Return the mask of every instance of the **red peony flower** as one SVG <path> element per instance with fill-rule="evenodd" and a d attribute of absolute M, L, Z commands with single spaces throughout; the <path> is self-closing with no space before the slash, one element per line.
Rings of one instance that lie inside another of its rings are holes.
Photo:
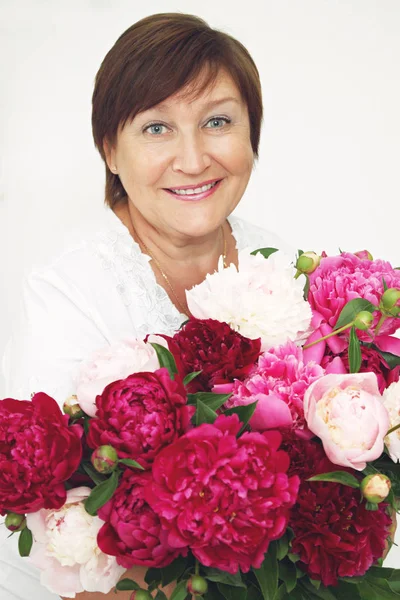
<path fill-rule="evenodd" d="M 381 394 L 391 383 L 399 380 L 400 366 L 391 369 L 380 353 L 376 350 L 367 346 L 361 346 L 361 354 L 362 360 L 359 372 L 373 372 L 377 376 L 379 389 Z M 349 367 L 348 348 L 344 351 L 336 355 L 326 346 L 325 355 L 321 361 L 321 366 L 326 369 L 327 373 L 333 372 L 336 373 L 350 373 Z"/>
<path fill-rule="evenodd" d="M 287 477 L 289 462 L 288 454 L 278 449 L 281 441 L 281 435 L 278 431 L 244 433 L 240 438 L 236 437 L 241 427 L 238 417 L 220 415 L 214 424 L 204 424 L 192 430 L 172 444 L 162 450 L 153 463 L 153 481 L 145 490 L 146 500 L 159 516 L 164 528 L 168 530 L 168 543 L 178 549 L 190 548 L 196 558 L 205 566 L 210 566 L 235 574 L 239 568 L 244 572 L 261 566 L 270 541 L 279 538 L 285 531 L 289 517 L 289 509 L 295 502 L 299 481 L 297 477 Z"/>
<path fill-rule="evenodd" d="M 234 330 L 226 323 L 211 319 L 200 320 L 192 318 L 172 338 L 168 336 L 161 336 L 167 340 L 169 349 L 176 361 L 179 372 L 183 379 L 190 372 L 203 371 L 186 387 L 191 394 L 201 391 L 210 391 L 214 385 L 219 384 L 229 383 L 236 379 L 243 380 L 249 375 L 260 354 L 261 344 L 261 339 L 252 340 L 243 336 Z"/>
<path fill-rule="evenodd" d="M 66 497 L 65 481 L 71 477 L 78 467 L 81 459 L 82 451 L 81 441 L 82 429 L 79 425 L 68 426 L 69 416 L 63 415 L 55 400 L 43 393 L 36 393 L 31 402 L 11 399 L 0 400 L 0 513 L 4 515 L 6 511 L 12 511 L 19 514 L 35 512 L 43 508 L 48 509 L 59 508 L 64 504 Z"/>
<path fill-rule="evenodd" d="M 364 503 L 360 504 L 360 490 L 339 484 L 328 482 L 307 482 L 307 478 L 323 472 L 337 471 L 338 467 L 330 462 L 325 455 L 322 446 L 315 441 L 306 442 L 294 438 L 284 445 L 291 458 L 290 473 L 299 475 L 302 479 L 296 505 L 292 510 L 289 526 L 293 529 L 292 552 L 298 554 L 301 559 L 295 564 L 306 571 L 312 579 L 321 580 L 325 586 L 336 585 L 339 577 L 362 576 L 383 554 L 391 523 L 391 519 L 387 512 L 387 504 L 381 503 L 376 511 L 367 511 Z"/>
<path fill-rule="evenodd" d="M 95 417 L 90 420 L 87 441 L 91 448 L 109 444 L 117 450 L 119 458 L 130 458 L 136 460 L 144 467 L 149 467 L 160 449 L 174 441 L 190 427 L 190 419 L 196 408 L 187 405 L 186 393 L 181 380 L 177 377 L 172 381 L 165 367 L 152 372 L 134 373 L 125 379 L 110 383 L 96 399 L 97 412 Z"/>
<path fill-rule="evenodd" d="M 99 517 L 106 522 L 99 531 L 97 540 L 100 549 L 105 553 L 116 557 L 118 564 L 126 568 L 138 565 L 160 568 L 169 565 L 181 552 L 175 548 L 169 547 L 167 543 L 167 533 L 162 530 L 160 520 L 144 499 L 144 488 L 151 480 L 151 472 L 135 474 L 131 470 L 126 470 L 112 499 L 98 511 Z"/>

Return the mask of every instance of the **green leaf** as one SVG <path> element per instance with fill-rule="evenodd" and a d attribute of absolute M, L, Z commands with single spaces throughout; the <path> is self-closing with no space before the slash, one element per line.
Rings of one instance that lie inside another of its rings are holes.
<path fill-rule="evenodd" d="M 242 577 L 240 571 L 235 574 L 231 574 L 227 572 L 212 568 L 204 568 L 205 578 L 209 581 L 226 584 L 235 587 L 247 587 L 243 582 Z"/>
<path fill-rule="evenodd" d="M 199 375 L 203 372 L 201 370 L 199 371 L 190 373 L 187 375 L 186 376 L 183 381 L 184 386 L 186 386 Z"/>
<path fill-rule="evenodd" d="M 286 588 L 285 584 L 281 584 L 278 589 L 276 594 L 275 595 L 274 600 L 291 600 L 289 599 L 293 597 L 288 595 L 287 594 Z"/>
<path fill-rule="evenodd" d="M 328 588 L 321 585 L 318 589 L 313 585 L 309 579 L 305 578 L 299 582 L 300 589 L 305 590 L 308 595 L 305 597 L 315 600 L 336 600 L 336 596 L 332 593 L 331 588 Z"/>
<path fill-rule="evenodd" d="M 166 595 L 165 594 L 162 590 L 158 590 L 156 596 L 155 595 L 155 600 L 168 600 Z"/>
<path fill-rule="evenodd" d="M 81 465 L 86 474 L 91 478 L 93 482 L 97 485 L 101 483 L 107 479 L 107 477 L 97 472 L 91 464 L 92 463 L 87 463 L 83 462 Z"/>
<path fill-rule="evenodd" d="M 288 595 L 296 587 L 297 579 L 296 568 L 294 564 L 288 560 L 284 562 L 279 562 L 279 579 L 283 581 L 285 584 Z"/>
<path fill-rule="evenodd" d="M 177 584 L 170 597 L 170 600 L 185 600 L 188 593 L 187 590 L 187 581 L 182 581 Z"/>
<path fill-rule="evenodd" d="M 196 405 L 198 400 L 200 400 L 210 408 L 215 411 L 219 409 L 231 396 L 233 394 L 217 394 L 206 392 L 199 392 L 195 394 L 188 394 L 188 404 L 192 405 Z"/>
<path fill-rule="evenodd" d="M 253 415 L 257 405 L 258 401 L 251 403 L 251 404 L 239 406 L 228 409 L 224 411 L 224 415 L 229 416 L 234 414 L 238 414 L 239 420 L 243 423 L 243 427 L 239 433 L 239 436 Z"/>
<path fill-rule="evenodd" d="M 141 589 L 139 585 L 133 580 L 128 578 L 125 578 L 121 580 L 115 586 L 118 591 L 128 591 L 137 590 Z"/>
<path fill-rule="evenodd" d="M 357 335 L 355 327 L 353 326 L 350 331 L 349 348 L 348 354 L 349 356 L 349 363 L 350 373 L 358 373 L 361 366 L 362 358 L 361 352 L 360 341 Z"/>
<path fill-rule="evenodd" d="M 96 486 L 91 492 L 89 496 L 86 500 L 84 504 L 86 510 L 89 514 L 93 516 L 97 515 L 98 509 L 102 507 L 107 501 L 111 499 L 118 485 L 119 475 L 117 471 L 114 471 L 109 478 Z"/>
<path fill-rule="evenodd" d="M 278 249 L 276 248 L 266 247 L 268 248 L 261 248 L 251 252 L 251 255 L 255 255 L 259 253 L 260 253 L 265 257 L 263 258 L 267 258 L 274 253 L 278 251 Z"/>
<path fill-rule="evenodd" d="M 338 483 L 349 486 L 356 489 L 360 488 L 360 483 L 356 477 L 351 474 L 344 471 L 335 471 L 333 472 L 320 474 L 314 476 L 307 479 L 307 481 L 325 481 Z"/>
<path fill-rule="evenodd" d="M 162 577 L 162 586 L 164 587 L 176 580 L 183 574 L 187 565 L 187 558 L 183 557 L 184 556 L 179 556 L 171 563 L 167 566 L 161 569 Z"/>
<path fill-rule="evenodd" d="M 338 600 L 361 600 L 361 598 L 357 585 L 356 585 L 339 580 L 338 584 L 335 590 L 335 595 Z M 348 578 L 349 580 L 354 578 Z"/>
<path fill-rule="evenodd" d="M 218 590 L 226 600 L 247 600 L 247 589 L 243 588 L 235 587 L 221 583 L 217 583 Z"/>
<path fill-rule="evenodd" d="M 160 367 L 166 367 L 172 380 L 173 380 L 175 375 L 178 372 L 175 360 L 172 354 L 168 349 L 161 345 L 156 343 L 151 343 L 151 347 L 152 346 L 156 352 Z"/>
<path fill-rule="evenodd" d="M 368 301 L 364 299 L 360 298 L 356 298 L 346 303 L 342 310 L 340 314 L 337 322 L 335 326 L 334 325 L 334 330 L 349 324 L 355 319 L 358 313 L 362 311 L 366 311 L 373 312 L 378 308 Z"/>
<path fill-rule="evenodd" d="M 287 556 L 289 549 L 289 541 L 288 537 L 285 533 L 283 536 L 276 541 L 276 545 L 277 559 L 281 560 Z"/>
<path fill-rule="evenodd" d="M 122 459 L 118 460 L 118 463 L 124 464 L 124 465 L 136 468 L 141 470 L 145 470 L 144 467 L 134 460 L 132 459 L 124 458 L 126 459 Z"/>
<path fill-rule="evenodd" d="M 208 586 L 208 590 L 206 594 L 203 596 L 204 600 L 221 600 L 221 598 L 217 585 L 210 583 Z"/>
<path fill-rule="evenodd" d="M 382 277 L 383 288 L 385 292 L 388 288 L 388 287 L 384 277 Z"/>
<path fill-rule="evenodd" d="M 33 542 L 33 538 L 31 530 L 26 526 L 21 532 L 19 536 L 18 543 L 18 547 L 19 553 L 21 557 L 28 557 L 30 553 L 32 546 Z"/>
<path fill-rule="evenodd" d="M 274 600 L 274 598 L 278 588 L 278 563 L 276 557 L 276 544 L 271 543 L 265 556 L 263 563 L 259 569 L 252 569 L 255 575 L 259 584 L 264 600 Z"/>
<path fill-rule="evenodd" d="M 206 423 L 213 424 L 217 417 L 217 413 L 208 406 L 201 401 L 202 400 L 197 400 L 197 407 L 195 415 L 196 421 L 196 426 Z"/>
<path fill-rule="evenodd" d="M 300 257 L 303 253 L 304 255 L 304 251 L 300 249 L 298 249 L 298 257 Z"/>
<path fill-rule="evenodd" d="M 391 353 L 379 350 L 379 348 L 375 347 L 375 348 L 386 362 L 388 365 L 390 369 L 394 369 L 395 367 L 400 365 L 400 356 L 395 355 Z"/>
<path fill-rule="evenodd" d="M 158 584 L 156 585 L 161 584 L 162 578 L 162 569 L 152 567 L 147 569 L 144 579 L 145 583 L 149 586 L 155 583 Z"/>
<path fill-rule="evenodd" d="M 391 589 L 389 584 L 386 580 L 370 577 L 367 576 L 364 581 L 358 584 L 358 588 L 360 592 L 361 598 L 364 600 L 395 600 L 396 598 L 400 598 L 400 594 L 396 593 Z"/>

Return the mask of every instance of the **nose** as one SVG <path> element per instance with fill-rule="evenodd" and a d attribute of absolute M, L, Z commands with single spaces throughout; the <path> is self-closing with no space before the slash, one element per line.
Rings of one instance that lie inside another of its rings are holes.
<path fill-rule="evenodd" d="M 211 158 L 207 150 L 205 140 L 204 140 L 200 131 L 182 133 L 176 143 L 175 150 L 175 154 L 173 159 L 172 168 L 174 172 L 180 171 L 189 174 L 200 174 L 210 166 L 211 162 Z"/>

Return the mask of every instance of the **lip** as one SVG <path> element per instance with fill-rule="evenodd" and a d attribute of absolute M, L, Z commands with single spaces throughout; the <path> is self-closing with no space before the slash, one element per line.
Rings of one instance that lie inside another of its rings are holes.
<path fill-rule="evenodd" d="M 171 188 L 163 188 L 166 190 L 179 190 L 196 189 L 196 188 L 216 182 L 221 180 L 218 178 L 213 178 L 215 179 L 208 180 L 198 184 L 194 184 L 183 186 L 171 186 Z"/>
<path fill-rule="evenodd" d="M 197 194 L 185 195 L 179 195 L 173 192 L 169 189 L 165 189 L 166 192 L 171 195 L 176 199 L 176 198 L 184 202 L 193 202 L 205 199 L 212 195 L 217 190 L 218 190 L 223 180 L 211 180 L 210 183 L 212 183 L 215 181 L 219 181 L 212 188 L 206 191 Z M 177 187 L 173 189 L 178 189 Z M 182 189 L 184 188 L 179 188 Z"/>

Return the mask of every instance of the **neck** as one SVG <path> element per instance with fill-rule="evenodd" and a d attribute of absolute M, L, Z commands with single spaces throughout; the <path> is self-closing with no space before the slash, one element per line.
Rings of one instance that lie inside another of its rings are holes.
<path fill-rule="evenodd" d="M 229 225 L 226 221 L 215 230 L 204 236 L 194 238 L 172 230 L 167 232 L 148 223 L 129 200 L 125 205 L 114 209 L 116 213 L 129 230 L 132 236 L 141 246 L 145 245 L 151 253 L 169 273 L 178 271 L 183 274 L 186 269 L 198 278 L 201 273 L 203 279 L 205 274 L 214 271 L 217 266 L 219 257 L 225 252 L 224 238 L 226 239 L 230 232 Z"/>

